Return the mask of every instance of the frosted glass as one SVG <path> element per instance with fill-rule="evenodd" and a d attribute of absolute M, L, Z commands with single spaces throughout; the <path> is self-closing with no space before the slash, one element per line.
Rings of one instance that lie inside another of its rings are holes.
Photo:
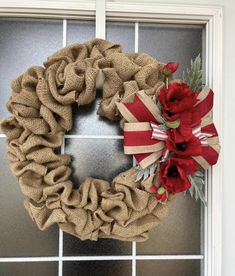
<path fill-rule="evenodd" d="M 134 23 L 128 23 L 122 22 L 124 23 L 116 22 L 107 22 L 106 29 L 106 31 L 107 39 L 115 43 L 121 44 L 123 46 L 123 50 L 126 52 L 134 52 L 135 31 L 135 27 Z"/>
<path fill-rule="evenodd" d="M 200 273 L 200 261 L 198 260 L 162 260 L 164 261 L 149 260 L 137 261 L 137 276 L 197 276 L 201 275 L 202 276 Z"/>
<path fill-rule="evenodd" d="M 80 183 L 85 180 L 86 177 L 90 176 L 94 178 L 100 178 L 105 180 L 110 181 L 119 173 L 131 167 L 132 165 L 132 157 L 128 156 L 123 153 L 123 140 L 107 139 L 66 139 L 66 144 L 65 151 L 72 156 L 73 160 L 72 164 L 74 169 L 73 179 L 75 183 Z"/>
<path fill-rule="evenodd" d="M 21 20 L 13 19 L 7 20 L 1 19 L 0 22 L 0 100 L 1 104 L 0 109 L 0 119 L 10 115 L 5 106 L 11 92 L 10 84 L 12 80 L 16 78 L 23 73 L 29 67 L 37 65 L 38 66 L 42 66 L 43 62 L 49 56 L 58 50 L 62 47 L 62 20 L 53 21 L 47 20 L 40 21 L 38 20 Z"/>
<path fill-rule="evenodd" d="M 100 99 L 101 101 L 100 92 L 97 96 L 96 100 L 92 103 L 88 105 L 78 107 L 76 103 L 73 106 L 73 126 L 70 132 L 69 133 L 71 134 L 88 135 L 122 135 L 122 131 L 119 125 L 119 121 L 113 122 L 112 122 L 105 118 L 97 115 L 96 113 L 99 107 Z"/>
<path fill-rule="evenodd" d="M 131 261 L 83 261 L 79 262 L 64 262 L 63 265 L 63 275 L 66 276 L 98 276 L 131 276 Z"/>
<path fill-rule="evenodd" d="M 180 66 L 175 76 L 181 78 L 183 70 L 189 67 L 191 59 L 202 53 L 202 30 L 203 30 L 201 26 L 194 26 L 174 25 L 154 24 L 140 23 L 139 28 L 139 52 L 144 52 L 151 55 L 155 58 L 163 62 L 173 61 L 178 62 Z"/>
<path fill-rule="evenodd" d="M 6 150 L 5 139 L 0 139 L 0 192 L 0 245 L 0 257 L 15 256 L 53 256 L 58 255 L 58 228 L 56 225 L 43 232 L 39 230 L 28 214 L 23 205 L 23 196 L 20 190 L 17 179 L 11 173 L 6 154 Z"/>
<path fill-rule="evenodd" d="M 110 239 L 100 239 L 97 241 L 82 241 L 79 239 L 75 237 L 70 235 L 64 234 L 64 255 L 73 255 L 71 256 L 80 255 L 98 256 L 101 255 L 131 255 L 132 253 L 132 244 L 129 242 L 124 242 L 116 240 Z"/>
<path fill-rule="evenodd" d="M 68 20 L 67 27 L 67 44 L 82 43 L 91 40 L 95 38 L 95 22 L 93 21 L 82 21 L 72 20 Z"/>
<path fill-rule="evenodd" d="M 149 240 L 143 243 L 137 243 L 137 254 L 201 254 L 200 250 L 201 244 L 201 212 L 200 203 L 191 198 L 189 195 L 185 196 L 183 194 L 179 194 L 172 204 L 167 217 L 162 221 L 160 225 L 151 231 Z"/>
<path fill-rule="evenodd" d="M 0 275 L 3 276 L 43 276 L 41 275 L 48 276 L 54 276 L 58 275 L 58 263 L 56 262 L 28 262 L 26 263 L 0 263 Z"/>

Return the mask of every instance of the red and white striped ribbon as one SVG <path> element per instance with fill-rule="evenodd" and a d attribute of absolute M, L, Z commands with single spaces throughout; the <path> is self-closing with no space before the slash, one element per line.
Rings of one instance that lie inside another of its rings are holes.
<path fill-rule="evenodd" d="M 213 135 L 209 133 L 203 132 L 201 130 L 201 126 L 196 126 L 198 127 L 193 128 L 192 132 L 194 135 L 194 136 L 198 138 L 203 146 L 208 146 L 208 143 L 207 138 L 212 137 Z"/>
<path fill-rule="evenodd" d="M 155 139 L 163 141 L 166 141 L 168 137 L 167 133 L 166 132 L 166 131 L 160 129 L 160 126 L 151 122 L 152 123 L 150 123 L 153 130 L 152 134 L 152 138 Z"/>
<path fill-rule="evenodd" d="M 203 146 L 208 146 L 208 143 L 207 138 L 212 137 L 213 135 L 209 133 L 200 131 L 202 130 L 200 125 L 194 128 L 193 128 L 192 132 L 194 136 L 198 138 Z M 155 139 L 163 141 L 166 141 L 168 137 L 166 131 L 162 130 L 159 125 L 152 123 L 150 123 L 153 130 L 152 134 L 152 138 Z"/>

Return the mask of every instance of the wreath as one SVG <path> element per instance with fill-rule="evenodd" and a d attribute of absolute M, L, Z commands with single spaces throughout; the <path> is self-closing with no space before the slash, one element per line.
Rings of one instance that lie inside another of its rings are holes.
<path fill-rule="evenodd" d="M 121 46 L 105 40 L 96 39 L 82 44 L 76 44 L 63 48 L 48 58 L 43 67 L 32 67 L 11 83 L 12 94 L 6 106 L 13 115 L 1 122 L 1 127 L 7 138 L 7 151 L 12 173 L 18 178 L 20 187 L 25 199 L 24 204 L 31 217 L 40 229 L 44 230 L 56 222 L 63 231 L 83 239 L 97 240 L 99 238 L 110 238 L 128 241 L 146 241 L 149 230 L 157 226 L 166 215 L 173 199 L 177 193 L 189 191 L 191 195 L 204 201 L 203 192 L 204 170 L 217 162 L 219 151 L 218 134 L 212 121 L 213 93 L 208 87 L 198 90 L 201 83 L 200 56 L 193 62 L 181 81 L 172 78 L 179 65 L 173 62 L 164 64 L 144 53 L 123 53 Z M 104 180 L 88 177 L 78 188 L 74 187 L 71 179 L 70 156 L 57 153 L 62 144 L 64 134 L 72 128 L 72 104 L 80 106 L 89 104 L 96 99 L 96 87 L 98 79 L 103 79 L 103 94 L 97 114 L 113 121 L 119 121 L 124 133 L 124 153 L 135 156 L 136 166 L 116 176 L 111 184 Z"/>

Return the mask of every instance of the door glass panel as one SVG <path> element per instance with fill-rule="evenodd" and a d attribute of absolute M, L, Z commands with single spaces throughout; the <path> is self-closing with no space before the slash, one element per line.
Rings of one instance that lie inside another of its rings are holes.
<path fill-rule="evenodd" d="M 202 26 L 169 25 L 159 24 L 151 24 L 141 23 L 139 26 L 139 52 L 144 52 L 152 56 L 162 62 L 174 61 L 180 64 L 180 66 L 175 75 L 175 77 L 181 77 L 184 70 L 190 66 L 190 60 L 194 58 L 199 54 L 203 55 L 202 54 Z"/>
<path fill-rule="evenodd" d="M 131 255 L 132 253 L 132 244 L 129 242 L 124 242 L 116 240 L 110 239 L 100 239 L 97 241 L 82 241 L 79 239 L 70 235 L 66 234 L 64 234 L 64 255 L 72 256 L 81 255 L 93 256 L 114 255 Z"/>
<path fill-rule="evenodd" d="M 189 195 L 185 196 L 181 193 L 174 201 L 170 209 L 169 214 L 163 222 L 156 228 L 150 232 L 150 236 L 149 240 L 143 243 L 137 243 L 137 254 L 183 254 L 201 254 L 200 250 L 201 246 L 201 233 L 200 235 L 201 226 L 200 222 L 201 222 L 200 216 L 201 212 L 200 207 L 200 203 L 193 200 Z"/>
<path fill-rule="evenodd" d="M 3 276 L 39 276 L 46 275 L 51 276 L 58 275 L 58 263 L 56 262 L 26 262 L 28 263 L 23 262 L 21 263 L 0 263 L 0 275 Z"/>
<path fill-rule="evenodd" d="M 103 179 L 107 181 L 111 181 L 117 174 L 131 167 L 132 165 L 132 160 L 131 156 L 124 155 L 123 150 L 123 140 L 107 139 L 94 139 L 66 139 L 66 143 L 65 152 L 73 157 L 73 164 L 74 172 L 73 176 L 74 178 L 74 183 L 81 183 L 89 176 L 95 178 L 99 178 Z"/>
<path fill-rule="evenodd" d="M 72 106 L 73 114 L 73 126 L 69 134 L 90 135 L 122 135 L 122 132 L 119 126 L 119 122 L 112 122 L 107 119 L 103 117 L 98 116 L 96 113 L 99 107 L 99 104 L 101 100 L 101 91 L 97 91 L 97 96 L 96 101 L 88 105 L 78 107 L 76 103 Z"/>
<path fill-rule="evenodd" d="M 199 276 L 200 274 L 200 261 L 198 260 L 147 260 L 149 261 L 144 260 L 145 261 L 141 260 L 137 261 L 137 269 L 136 267 L 137 272 L 136 276 L 143 276 L 141 275 L 148 276 Z"/>
<path fill-rule="evenodd" d="M 135 36 L 135 27 L 134 23 L 129 23 L 121 22 L 123 23 L 117 22 L 107 22 L 106 27 L 106 38 L 111 41 L 115 43 L 121 44 L 123 48 L 123 51 L 128 52 L 134 52 Z"/>
<path fill-rule="evenodd" d="M 63 275 L 66 276 L 81 276 L 85 275 L 94 276 L 104 276 L 108 275 L 117 276 L 125 275 L 126 276 L 130 276 L 132 275 L 131 270 L 131 262 L 129 261 L 83 261 L 79 262 L 64 262 L 63 267 Z"/>
<path fill-rule="evenodd" d="M 179 195 L 178 197 L 172 205 L 168 216 L 159 227 L 152 231 L 150 235 L 150 239 L 146 242 L 137 244 L 137 254 L 201 254 L 201 243 L 202 239 L 201 232 L 202 226 L 200 222 L 204 220 L 201 216 L 201 205 L 199 202 L 195 202 L 190 196 Z M 170 25 L 141 23 L 139 26 L 139 52 L 144 52 L 163 62 L 174 61 L 179 63 L 180 65 L 175 77 L 181 77 L 183 72 L 190 66 L 190 61 L 199 54 L 202 56 L 202 26 L 196 26 Z"/>
<path fill-rule="evenodd" d="M 55 20 L 51 21 L 45 20 L 41 21 L 35 20 L 28 20 L 8 19 L 10 20 L 0 19 L 0 97 L 0 119 L 10 115 L 5 106 L 11 92 L 10 84 L 12 80 L 16 78 L 31 66 L 41 66 L 48 56 L 49 56 L 62 47 L 62 40 L 63 28 L 61 20 Z"/>
<path fill-rule="evenodd" d="M 67 45 L 77 43 L 83 43 L 87 41 L 91 40 L 95 38 L 95 22 L 93 21 L 82 21 L 72 20 L 68 20 L 67 23 Z"/>
<path fill-rule="evenodd" d="M 0 257 L 33 256 L 53 256 L 58 254 L 58 229 L 56 225 L 43 232 L 38 229 L 35 223 L 33 223 L 23 204 L 24 199 L 19 186 L 17 178 L 11 174 L 7 157 L 5 139 L 1 138 L 0 141 L 0 194 L 0 221 L 1 219 L 0 228 Z"/>
<path fill-rule="evenodd" d="M 21 74 L 29 67 L 35 65 L 41 65 L 46 58 L 62 46 L 62 21 L 48 20 L 41 21 L 37 20 L 26 20 L 10 19 L 6 20 L 0 19 L 0 99 L 1 103 L 0 110 L 0 117 L 1 119 L 9 115 L 5 105 L 11 93 L 10 82 Z M 58 248 L 58 228 L 54 226 L 45 232 L 41 232 L 32 221 L 23 206 L 23 197 L 20 191 L 17 179 L 11 174 L 6 154 L 5 139 L 0 139 L 0 152 L 2 157 L 0 161 L 1 165 L 0 176 L 0 216 L 4 219 L 4 223 L 0 224 L 1 237 L 0 248 L 0 256 L 48 256 L 57 254 Z M 37 45 L 37 50 L 34 49 Z"/>

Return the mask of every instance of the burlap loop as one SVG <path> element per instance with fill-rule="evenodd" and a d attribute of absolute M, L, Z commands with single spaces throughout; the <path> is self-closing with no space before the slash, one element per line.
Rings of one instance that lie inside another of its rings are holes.
<path fill-rule="evenodd" d="M 145 241 L 148 237 L 147 232 L 160 223 L 167 212 L 169 203 L 165 205 L 159 204 L 148 190 L 153 178 L 147 179 L 144 183 L 136 182 L 136 169 L 132 168 L 114 178 L 111 184 L 106 181 L 89 177 L 75 190 L 70 178 L 72 172 L 69 167 L 71 160 L 68 155 L 57 155 L 54 150 L 62 145 L 64 133 L 72 128 L 72 116 L 71 105 L 75 103 L 79 106 L 91 103 L 96 98 L 96 80 L 99 69 L 104 73 L 103 95 L 97 114 L 112 120 L 122 120 L 115 104 L 132 93 L 144 88 L 147 94 L 153 95 L 156 89 L 162 85 L 163 79 L 161 72 L 162 64 L 146 54 L 127 54 L 122 52 L 121 46 L 104 40 L 96 39 L 83 44 L 74 44 L 59 51 L 47 59 L 43 67 L 32 67 L 12 82 L 12 94 L 7 105 L 9 110 L 14 115 L 2 122 L 1 127 L 7 137 L 8 153 L 12 171 L 19 179 L 20 187 L 25 197 L 25 207 L 39 228 L 43 230 L 56 223 L 65 231 L 82 239 L 96 240 L 100 238 L 111 238 L 129 241 Z"/>

